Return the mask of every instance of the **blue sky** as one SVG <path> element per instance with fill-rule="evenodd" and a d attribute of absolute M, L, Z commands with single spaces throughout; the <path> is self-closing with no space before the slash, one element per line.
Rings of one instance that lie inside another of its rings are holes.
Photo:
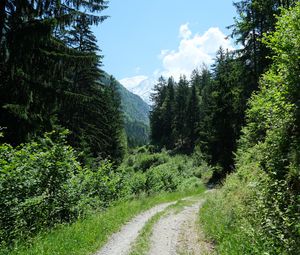
<path fill-rule="evenodd" d="M 231 33 L 225 27 L 232 24 L 235 11 L 231 0 L 188 0 L 184 1 L 180 0 L 111 0 L 109 4 L 109 8 L 102 13 L 111 17 L 94 29 L 100 47 L 104 56 L 103 63 L 103 69 L 123 82 L 129 88 L 137 85 L 144 79 L 155 79 L 159 75 L 172 75 L 176 77 L 181 73 L 188 74 L 194 68 L 199 66 L 203 62 L 208 65 L 211 64 L 213 56 L 220 45 L 231 50 L 234 45 L 230 40 L 224 38 Z"/>

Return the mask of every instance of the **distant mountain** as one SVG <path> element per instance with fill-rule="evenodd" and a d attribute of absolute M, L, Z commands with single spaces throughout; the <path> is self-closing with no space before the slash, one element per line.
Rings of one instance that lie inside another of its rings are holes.
<path fill-rule="evenodd" d="M 120 80 L 120 81 L 126 89 L 135 94 L 139 96 L 149 105 L 151 105 L 151 103 L 150 96 L 155 83 L 157 82 L 153 79 L 149 78 L 145 76 L 137 76 L 137 79 L 127 78 Z"/>
<path fill-rule="evenodd" d="M 150 108 L 148 104 L 141 99 L 138 95 L 134 94 L 126 89 L 120 82 L 116 81 L 118 90 L 121 98 L 121 105 L 124 115 L 124 119 L 125 129 L 127 136 L 129 146 L 139 146 L 148 143 L 149 139 L 149 134 L 150 130 L 149 125 L 149 112 Z M 103 83 L 108 84 L 110 79 L 110 75 L 104 72 Z"/>

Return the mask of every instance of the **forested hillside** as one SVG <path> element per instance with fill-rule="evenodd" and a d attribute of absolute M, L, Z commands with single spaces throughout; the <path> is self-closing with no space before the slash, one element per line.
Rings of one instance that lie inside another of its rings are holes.
<path fill-rule="evenodd" d="M 192 201 L 178 201 L 181 198 L 201 193 L 205 185 L 217 188 L 212 192 L 208 192 L 198 204 L 200 219 L 193 222 L 200 225 L 202 239 L 210 243 L 210 251 L 219 254 L 277 254 L 298 255 L 300 245 L 300 67 L 300 1 L 254 0 L 240 0 L 233 3 L 237 14 L 229 28 L 238 46 L 233 51 L 220 47 L 216 53 L 212 67 L 203 65 L 191 71 L 191 77 L 183 75 L 177 80 L 172 77 L 160 77 L 154 86 L 151 108 L 137 96 L 129 92 L 112 76 L 102 71 L 103 57 L 91 28 L 100 24 L 109 17 L 102 14 L 110 3 L 102 0 L 79 1 L 71 0 L 5 0 L 0 5 L 0 254 L 92 254 L 105 244 L 108 237 L 134 216 L 162 202 L 177 201 L 174 207 L 178 212 Z M 150 219 L 133 249 L 142 249 L 139 255 L 146 253 L 153 225 L 165 212 L 159 212 Z"/>
<path fill-rule="evenodd" d="M 128 146 L 131 147 L 141 146 L 147 144 L 149 141 L 149 113 L 150 107 L 138 96 L 132 93 L 126 89 L 123 85 L 116 81 L 116 85 L 120 98 L 121 105 L 121 109 L 123 114 L 125 131 L 127 136 Z M 103 77 L 102 77 L 104 84 L 109 85 L 109 75 L 105 72 Z"/>

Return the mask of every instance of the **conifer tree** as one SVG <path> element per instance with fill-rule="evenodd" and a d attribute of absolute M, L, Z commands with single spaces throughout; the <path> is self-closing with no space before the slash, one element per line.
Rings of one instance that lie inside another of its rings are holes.
<path fill-rule="evenodd" d="M 166 96 L 161 109 L 162 109 L 161 115 L 162 117 L 162 121 L 163 137 L 162 142 L 168 150 L 169 149 L 173 149 L 175 146 L 174 126 L 175 116 L 174 102 L 175 96 L 175 82 L 172 76 L 168 80 L 166 90 Z"/>
<path fill-rule="evenodd" d="M 153 92 L 151 96 L 151 99 L 153 104 L 152 108 L 150 112 L 150 122 L 151 132 L 150 137 L 153 144 L 158 146 L 162 146 L 162 139 L 164 134 L 163 130 L 162 107 L 164 102 L 166 98 L 167 90 L 167 84 L 166 80 L 162 77 L 160 77 L 157 83 L 154 87 Z"/>
<path fill-rule="evenodd" d="M 235 19 L 235 25 L 230 26 L 233 30 L 232 37 L 236 38 L 237 42 L 243 45 L 243 48 L 238 51 L 248 73 L 243 74 L 248 76 L 248 85 L 250 88 L 250 93 L 258 88 L 258 81 L 261 75 L 271 63 L 270 58 L 266 57 L 271 55 L 271 51 L 262 43 L 262 38 L 264 33 L 268 33 L 274 30 L 276 19 L 275 15 L 279 15 L 281 11 L 280 7 L 288 8 L 298 1 L 296 0 L 287 1 L 277 0 L 243 0 L 234 3 L 238 15 Z"/>
<path fill-rule="evenodd" d="M 217 54 L 215 63 L 213 66 L 213 73 L 210 82 L 207 80 L 201 91 L 201 116 L 199 128 L 199 135 L 198 142 L 201 150 L 205 158 L 210 164 L 220 166 L 221 171 L 214 176 L 215 180 L 224 177 L 226 173 L 233 169 L 234 153 L 236 150 L 236 140 L 240 137 L 240 132 L 244 117 L 244 113 L 246 105 L 246 98 L 244 94 L 244 85 L 240 78 L 242 75 L 243 69 L 238 59 L 236 59 L 234 54 L 220 48 Z M 202 74 L 207 75 L 206 70 Z"/>
<path fill-rule="evenodd" d="M 200 96 L 198 90 L 200 86 L 199 82 L 201 81 L 201 77 L 198 72 L 199 71 L 194 70 L 192 74 L 191 85 L 191 91 L 189 99 L 188 104 L 187 110 L 185 114 L 187 119 L 187 127 L 189 146 L 189 151 L 192 152 L 199 138 L 199 133 L 201 117 L 201 110 L 200 105 L 201 101 Z"/>
<path fill-rule="evenodd" d="M 86 16 L 90 23 L 97 24 L 105 19 L 105 17 L 92 15 L 101 11 L 107 7 L 107 2 L 99 0 L 87 1 L 71 1 L 55 0 L 43 1 L 39 0 L 27 1 L 19 0 L 15 1 L 7 0 L 0 4 L 1 19 L 0 30 L 0 83 L 0 120 L 3 126 L 8 127 L 4 138 L 13 144 L 18 144 L 30 136 L 53 128 L 57 122 L 56 115 L 61 106 L 60 101 L 61 95 L 70 88 L 72 82 L 69 78 L 70 71 L 74 70 L 74 64 L 85 63 L 85 55 L 76 50 L 71 49 L 58 38 L 54 36 L 54 30 L 61 30 L 75 22 L 82 13 L 83 9 L 87 12 Z"/>
<path fill-rule="evenodd" d="M 68 75 L 71 83 L 67 90 L 63 93 L 61 98 L 62 102 L 62 106 L 59 111 L 59 120 L 61 124 L 72 132 L 69 138 L 69 142 L 76 148 L 81 148 L 83 143 L 86 148 L 86 151 L 90 151 L 91 155 L 96 156 L 104 152 L 105 139 L 101 135 L 101 129 L 105 128 L 104 113 L 103 111 L 104 89 L 100 83 L 101 73 L 99 68 L 101 57 L 97 55 L 98 48 L 95 37 L 92 33 L 89 26 L 89 21 L 84 14 L 80 15 L 71 28 L 66 28 L 61 38 L 68 47 L 72 48 L 85 56 L 85 61 L 84 65 L 80 62 L 76 63 L 70 71 Z"/>
<path fill-rule="evenodd" d="M 109 85 L 106 89 L 106 97 L 107 101 L 105 103 L 107 106 L 107 111 L 106 117 L 107 123 L 107 127 L 105 131 L 110 139 L 109 140 L 109 146 L 107 150 L 106 148 L 107 155 L 117 160 L 122 160 L 126 150 L 126 137 L 124 133 L 124 129 L 123 116 L 121 112 L 121 100 L 116 86 L 116 82 L 115 78 L 111 76 Z"/>
<path fill-rule="evenodd" d="M 189 95 L 189 83 L 187 80 L 186 76 L 180 76 L 179 82 L 178 83 L 178 87 L 177 85 L 175 94 L 174 111 L 174 132 L 173 132 L 179 147 L 183 148 L 184 146 L 187 142 L 188 133 L 187 128 L 187 111 Z"/>

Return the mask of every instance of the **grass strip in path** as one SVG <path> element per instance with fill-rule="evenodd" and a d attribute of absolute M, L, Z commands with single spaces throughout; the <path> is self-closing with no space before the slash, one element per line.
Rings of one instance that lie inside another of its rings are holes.
<path fill-rule="evenodd" d="M 131 250 L 130 255 L 143 255 L 147 254 L 150 249 L 151 241 L 150 243 L 150 238 L 152 234 L 153 227 L 160 219 L 162 217 L 166 215 L 171 212 L 178 213 L 186 206 L 188 206 L 194 203 L 194 198 L 196 198 L 196 196 L 194 196 L 189 199 L 181 199 L 175 204 L 171 205 L 168 207 L 163 211 L 158 213 L 149 220 L 143 228 L 140 234 Z"/>

